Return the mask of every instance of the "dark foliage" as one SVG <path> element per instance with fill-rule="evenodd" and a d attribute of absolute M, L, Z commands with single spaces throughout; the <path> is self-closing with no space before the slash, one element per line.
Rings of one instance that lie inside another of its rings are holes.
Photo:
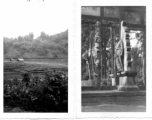
<path fill-rule="evenodd" d="M 4 107 L 8 107 L 8 106 L 12 108 L 20 108 L 26 111 L 37 112 L 68 112 L 68 77 L 66 72 L 64 71 L 50 71 L 52 72 L 47 72 L 45 73 L 45 77 L 46 78 L 42 79 L 38 77 L 33 77 L 28 73 L 24 73 L 23 76 L 23 80 L 21 81 L 19 81 L 16 77 L 13 81 L 7 80 L 4 81 Z"/>

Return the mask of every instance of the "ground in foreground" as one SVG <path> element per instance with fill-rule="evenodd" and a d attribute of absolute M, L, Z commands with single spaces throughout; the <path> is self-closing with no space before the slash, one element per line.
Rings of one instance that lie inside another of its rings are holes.
<path fill-rule="evenodd" d="M 99 104 L 91 104 L 87 106 L 82 106 L 82 112 L 146 112 L 146 104 L 144 102 L 140 101 L 136 102 L 138 101 L 134 102 L 132 102 L 132 105 L 125 103 L 109 104 L 111 103 Z"/>

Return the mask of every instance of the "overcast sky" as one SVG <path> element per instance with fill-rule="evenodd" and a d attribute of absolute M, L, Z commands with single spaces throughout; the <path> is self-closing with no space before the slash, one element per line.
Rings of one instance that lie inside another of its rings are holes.
<path fill-rule="evenodd" d="M 27 2 L 27 0 L 3 0 L 3 2 L 0 7 L 1 7 L 0 10 L 2 9 L 2 14 L 3 36 L 6 37 L 17 37 L 20 35 L 22 36 L 27 35 L 31 32 L 33 32 L 35 38 L 39 36 L 40 34 L 40 32 L 44 31 L 46 34 L 51 35 L 62 32 L 68 29 L 70 13 L 69 12 L 70 7 L 68 6 L 71 6 L 67 0 L 44 0 L 44 3 L 43 0 L 30 0 L 30 2 Z"/>

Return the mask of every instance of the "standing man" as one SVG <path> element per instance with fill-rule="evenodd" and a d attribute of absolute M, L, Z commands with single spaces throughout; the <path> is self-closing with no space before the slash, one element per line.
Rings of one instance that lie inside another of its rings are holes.
<path fill-rule="evenodd" d="M 123 59 L 124 55 L 124 50 L 123 41 L 118 39 L 120 38 L 119 37 L 117 33 L 115 40 L 116 41 L 115 52 L 115 57 L 116 67 L 118 71 L 118 72 L 122 72 L 123 70 L 123 61 L 124 57 Z"/>

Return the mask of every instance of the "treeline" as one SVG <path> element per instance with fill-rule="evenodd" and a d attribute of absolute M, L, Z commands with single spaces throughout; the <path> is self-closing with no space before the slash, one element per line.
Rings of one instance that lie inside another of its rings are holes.
<path fill-rule="evenodd" d="M 68 56 L 68 30 L 64 31 L 66 32 L 62 32 L 58 34 L 52 35 L 51 36 L 46 34 L 45 32 L 41 32 L 40 36 L 34 39 L 34 37 L 33 33 L 29 33 L 29 35 L 24 36 L 20 36 L 17 38 L 10 38 L 4 37 L 4 58 L 65 58 L 65 60 Z"/>

